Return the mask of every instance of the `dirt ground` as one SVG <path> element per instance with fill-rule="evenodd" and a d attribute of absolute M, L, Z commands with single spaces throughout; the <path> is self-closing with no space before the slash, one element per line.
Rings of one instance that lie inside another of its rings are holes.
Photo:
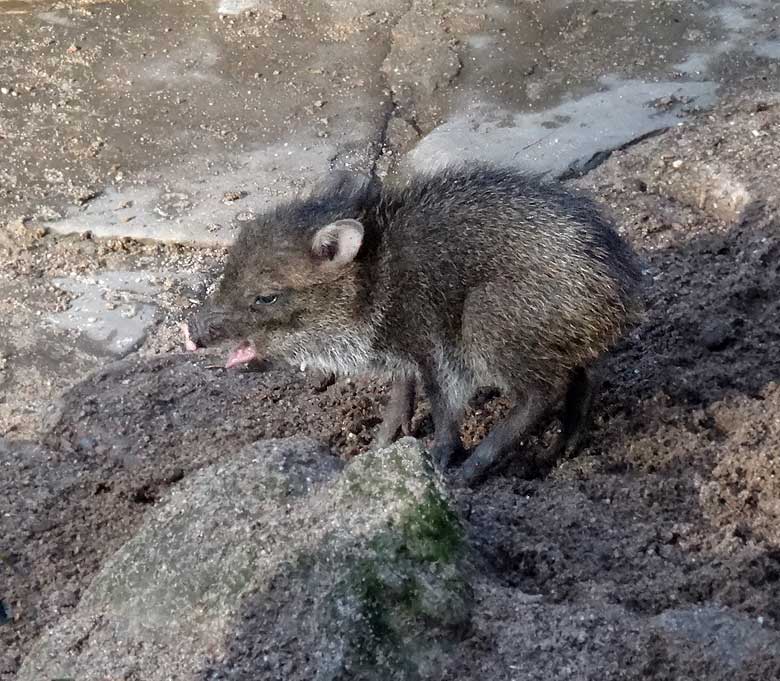
<path fill-rule="evenodd" d="M 673 164 L 686 134 L 694 136 L 695 155 L 722 144 L 730 116 L 750 130 L 778 130 L 779 109 L 751 102 L 696 124 L 692 133 L 674 131 L 617 154 L 578 183 L 611 207 L 626 235 L 644 259 L 647 277 L 647 319 L 606 361 L 604 382 L 588 444 L 576 456 L 551 468 L 545 465 L 544 448 L 555 425 L 526 442 L 526 449 L 474 491 L 461 493 L 472 537 L 485 559 L 474 628 L 459 654 L 460 679 L 548 678 L 545 659 L 578 643 L 529 640 L 516 608 L 525 599 L 540 595 L 551 618 L 556 606 L 575 606 L 596 621 L 615 610 L 644 623 L 668 610 L 688 606 L 726 606 L 760 623 L 768 632 L 780 631 L 780 361 L 772 349 L 780 339 L 780 257 L 775 170 L 746 146 L 732 161 L 765 188 L 762 200 L 748 210 L 730 211 L 686 198 L 658 169 Z M 42 411 L 44 416 L 0 441 L 2 472 L 0 568 L 4 584 L 0 596 L 11 625 L 0 626 L 0 678 L 10 680 L 38 631 L 68 614 L 101 561 L 130 537 L 146 510 L 188 473 L 218 460 L 255 439 L 303 434 L 321 439 L 346 458 L 369 448 L 387 390 L 381 383 L 347 380 L 330 382 L 286 369 L 229 371 L 219 368 L 219 357 L 181 354 L 173 331 L 184 306 L 173 303 L 141 353 L 97 372 Z M 645 627 L 637 632 L 617 631 L 587 668 L 572 668 L 571 679 L 780 679 L 780 650 L 764 648 L 737 672 L 711 657 L 687 656 Z M 123 242 L 85 242 L 104 254 L 101 260 L 81 252 L 85 241 L 31 234 L 5 251 L 17 272 L 86 266 L 145 266 L 143 258 L 215 265 L 221 252 Z M 463 430 L 468 445 L 476 442 L 504 410 L 502 399 L 485 392 L 476 400 Z M 432 423 L 422 403 L 415 418 L 416 436 L 429 437 Z M 39 306 L 54 305 L 41 282 Z"/>

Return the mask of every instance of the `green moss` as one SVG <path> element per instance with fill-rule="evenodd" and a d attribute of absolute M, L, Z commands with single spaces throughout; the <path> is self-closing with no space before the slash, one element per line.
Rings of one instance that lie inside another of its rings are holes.
<path fill-rule="evenodd" d="M 468 616 L 468 590 L 458 565 L 466 550 L 463 528 L 432 480 L 415 476 L 401 455 L 391 456 L 365 467 L 355 466 L 347 469 L 342 479 L 342 489 L 348 497 L 379 500 L 386 498 L 400 501 L 403 511 L 369 539 L 358 561 L 352 564 L 342 585 L 358 608 L 362 624 L 354 633 L 355 665 L 366 670 L 389 669 L 395 670 L 386 678 L 397 678 L 396 673 L 404 668 L 414 678 L 419 655 L 428 648 L 427 635 L 438 628 L 460 627 Z M 373 478 L 375 464 L 381 467 L 379 475 Z"/>
<path fill-rule="evenodd" d="M 458 592 L 462 584 L 451 583 L 452 576 L 445 576 L 454 561 L 462 555 L 464 544 L 462 529 L 457 519 L 434 489 L 429 489 L 422 502 L 408 512 L 395 527 L 391 527 L 372 539 L 369 546 L 374 556 L 360 561 L 353 572 L 351 579 L 373 637 L 378 641 L 397 642 L 399 622 L 432 616 L 420 598 L 424 588 L 417 581 L 420 572 L 434 570 L 435 580 L 441 582 L 444 589 L 451 588 Z"/>
<path fill-rule="evenodd" d="M 398 654 L 405 650 L 403 634 L 398 617 L 398 612 L 416 599 L 414 581 L 404 581 L 400 590 L 389 587 L 387 581 L 380 576 L 381 564 L 375 559 L 364 559 L 359 562 L 352 573 L 352 585 L 358 600 L 361 614 L 366 626 L 355 631 L 357 638 L 354 649 L 356 654 L 355 662 L 359 668 L 380 672 L 384 669 L 388 679 L 401 669 L 407 669 L 404 678 L 414 676 L 408 656 Z"/>
<path fill-rule="evenodd" d="M 464 539 L 462 529 L 457 517 L 449 508 L 445 500 L 433 489 L 429 489 L 421 503 L 402 518 L 401 528 L 406 550 L 410 557 L 421 561 L 449 563 L 458 558 L 464 550 Z"/>

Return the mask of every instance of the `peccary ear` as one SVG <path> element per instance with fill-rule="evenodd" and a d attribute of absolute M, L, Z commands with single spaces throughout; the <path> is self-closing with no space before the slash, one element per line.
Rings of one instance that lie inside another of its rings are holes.
<path fill-rule="evenodd" d="M 325 266 L 332 268 L 341 267 L 353 261 L 362 245 L 364 233 L 364 227 L 359 221 L 352 219 L 340 219 L 321 228 L 314 234 L 311 247 L 313 256 Z"/>

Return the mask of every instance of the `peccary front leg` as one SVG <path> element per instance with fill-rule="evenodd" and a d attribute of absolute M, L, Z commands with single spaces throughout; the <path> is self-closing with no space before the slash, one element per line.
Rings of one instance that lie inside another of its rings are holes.
<path fill-rule="evenodd" d="M 528 391 L 515 405 L 503 421 L 496 425 L 477 447 L 471 455 L 462 465 L 461 474 L 464 481 L 468 483 L 474 482 L 484 475 L 500 458 L 518 444 L 524 435 L 547 411 L 549 407 L 549 400 L 545 399 L 540 391 Z"/>
<path fill-rule="evenodd" d="M 435 432 L 434 441 L 430 453 L 434 463 L 440 470 L 444 471 L 453 459 L 464 452 L 463 444 L 460 438 L 460 411 L 454 407 L 434 377 L 423 374 L 425 387 L 430 403 Z"/>
<path fill-rule="evenodd" d="M 389 445 L 396 437 L 399 431 L 405 435 L 411 434 L 411 421 L 415 410 L 416 398 L 416 386 L 414 377 L 396 380 L 392 385 L 389 399 L 383 415 L 383 422 L 379 428 L 375 440 L 376 444 L 381 447 Z"/>

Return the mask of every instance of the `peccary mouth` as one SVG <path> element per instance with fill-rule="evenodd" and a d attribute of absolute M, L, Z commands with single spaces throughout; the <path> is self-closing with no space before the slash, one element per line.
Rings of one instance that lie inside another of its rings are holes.
<path fill-rule="evenodd" d="M 257 358 L 257 354 L 252 344 L 248 341 L 242 341 L 230 354 L 225 365 L 226 368 L 230 368 L 238 365 L 245 364 Z"/>
<path fill-rule="evenodd" d="M 257 354 L 252 344 L 248 341 L 244 339 L 235 349 L 231 351 L 225 364 L 225 368 L 231 368 L 242 364 L 246 364 L 257 358 Z M 191 337 L 189 327 L 185 322 L 180 325 L 184 339 L 184 344 L 187 351 L 192 352 L 197 351 L 199 347 Z"/>

